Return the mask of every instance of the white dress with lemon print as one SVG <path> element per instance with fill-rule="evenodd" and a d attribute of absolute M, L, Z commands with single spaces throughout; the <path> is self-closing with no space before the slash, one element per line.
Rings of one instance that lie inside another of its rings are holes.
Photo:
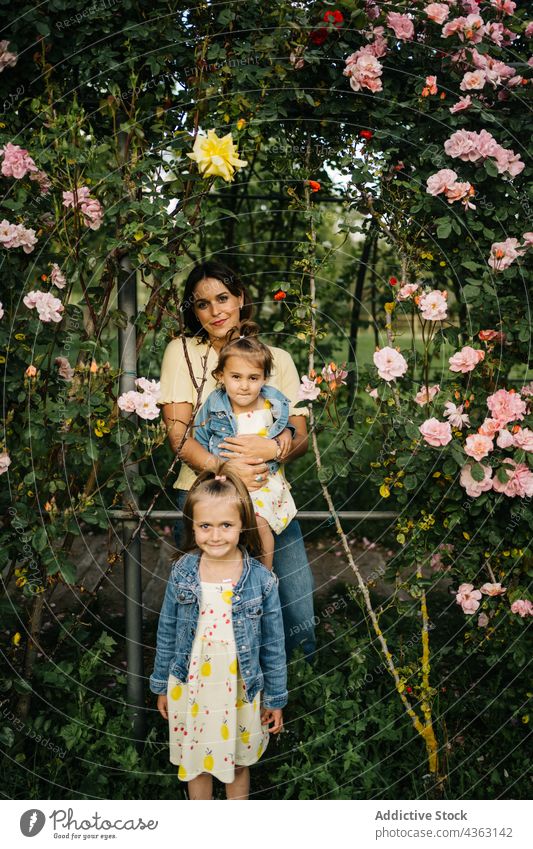
<path fill-rule="evenodd" d="M 235 779 L 234 767 L 252 765 L 260 758 L 268 743 L 269 737 L 268 726 L 260 723 L 260 693 L 256 695 L 252 703 L 245 701 L 245 689 L 239 668 L 232 622 L 231 607 L 232 589 L 229 583 L 201 582 L 201 599 L 198 626 L 192 647 L 187 683 L 182 683 L 173 675 L 169 676 L 167 695 L 168 701 L 170 762 L 179 766 L 178 777 L 187 782 L 202 773 L 210 773 L 223 782 L 230 783 Z"/>
<path fill-rule="evenodd" d="M 267 521 L 274 533 L 279 534 L 284 530 L 297 513 L 297 509 L 290 491 L 289 486 L 280 469 L 273 474 L 270 474 L 262 487 L 250 493 L 256 514 L 262 517 Z M 238 435 L 251 434 L 266 437 L 273 423 L 273 417 L 271 411 L 271 403 L 265 399 L 263 408 L 245 413 L 236 414 Z"/>

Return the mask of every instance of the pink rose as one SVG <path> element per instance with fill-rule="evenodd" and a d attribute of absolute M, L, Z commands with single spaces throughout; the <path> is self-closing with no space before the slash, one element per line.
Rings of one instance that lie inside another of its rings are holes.
<path fill-rule="evenodd" d="M 57 357 L 54 362 L 58 367 L 58 371 L 60 376 L 67 381 L 71 381 L 74 375 L 74 370 L 71 366 L 67 358 L 63 357 Z"/>
<path fill-rule="evenodd" d="M 519 599 L 512 603 L 511 608 L 511 612 L 519 614 L 523 618 L 527 616 L 533 616 L 533 604 L 530 602 L 532 601 Z"/>
<path fill-rule="evenodd" d="M 350 77 L 350 87 L 356 92 L 365 87 L 373 92 L 382 91 L 382 85 L 381 81 L 382 69 L 381 63 L 377 59 L 370 51 L 368 47 L 359 50 L 352 54 L 345 60 L 346 64 L 343 74 Z"/>
<path fill-rule="evenodd" d="M 411 297 L 419 289 L 419 285 L 414 283 L 409 283 L 402 286 L 399 290 L 396 297 L 398 301 L 402 301 L 406 300 Z"/>
<path fill-rule="evenodd" d="M 447 188 L 445 194 L 450 204 L 456 201 L 462 201 L 466 209 L 470 208 L 475 209 L 475 205 L 468 199 L 475 193 L 472 185 L 468 182 L 457 182 Z"/>
<path fill-rule="evenodd" d="M 488 455 L 494 448 L 492 439 L 487 436 L 480 434 L 471 434 L 466 439 L 464 448 L 467 455 L 479 461 Z"/>
<path fill-rule="evenodd" d="M 9 41 L 3 39 L 0 43 L 0 72 L 4 70 L 7 67 L 13 67 L 16 63 L 18 58 L 17 54 L 12 53 L 8 51 Z"/>
<path fill-rule="evenodd" d="M 0 301 L 0 320 L 3 318 L 5 313 L 3 307 L 2 303 Z"/>
<path fill-rule="evenodd" d="M 506 588 L 502 587 L 500 583 L 493 583 L 487 582 L 480 587 L 480 592 L 491 597 L 492 597 L 504 594 L 506 592 Z"/>
<path fill-rule="evenodd" d="M 513 14 L 516 8 L 516 3 L 512 0 L 490 0 L 492 6 L 506 14 Z"/>
<path fill-rule="evenodd" d="M 442 37 L 446 38 L 459 33 L 462 31 L 466 18 L 464 17 L 459 17 L 445 24 L 441 32 Z"/>
<path fill-rule="evenodd" d="M 479 614 L 478 619 L 478 627 L 485 627 L 487 626 L 489 622 L 489 618 L 485 612 L 483 612 Z"/>
<path fill-rule="evenodd" d="M 11 460 L 7 452 L 4 451 L 0 453 L 0 475 L 4 474 L 7 470 L 10 464 L 11 464 Z"/>
<path fill-rule="evenodd" d="M 453 158 L 459 158 L 464 161 L 477 161 L 481 156 L 478 149 L 478 138 L 477 133 L 460 129 L 453 133 L 450 138 L 445 141 L 444 148 L 447 155 Z"/>
<path fill-rule="evenodd" d="M 470 346 L 464 346 L 461 350 L 449 358 L 449 369 L 454 372 L 466 373 L 471 371 L 484 359 L 485 355 L 484 351 L 475 349 Z"/>
<path fill-rule="evenodd" d="M 484 158 L 491 156 L 495 156 L 500 148 L 500 147 L 492 135 L 486 130 L 482 129 L 480 132 L 475 134 L 477 138 L 477 144 L 480 155 Z"/>
<path fill-rule="evenodd" d="M 514 446 L 514 437 L 512 433 L 505 429 L 501 429 L 498 434 L 496 442 L 499 448 L 505 449 Z"/>
<path fill-rule="evenodd" d="M 145 393 L 151 395 L 157 400 L 160 390 L 160 382 L 156 380 L 150 380 L 144 377 L 140 377 L 135 380 L 135 385 Z"/>
<path fill-rule="evenodd" d="M 505 483 L 501 482 L 496 475 L 493 480 L 493 489 L 509 497 L 531 497 L 533 494 L 533 472 L 531 472 L 526 464 L 517 462 L 511 459 L 506 459 L 503 466 L 509 477 Z"/>
<path fill-rule="evenodd" d="M 439 321 L 446 319 L 447 315 L 447 301 L 444 293 L 438 290 L 435 290 L 421 296 L 418 303 L 422 318 L 426 320 Z"/>
<path fill-rule="evenodd" d="M 472 101 L 470 94 L 465 97 L 461 97 L 457 103 L 453 106 L 448 109 L 453 114 L 463 111 L 471 107 Z"/>
<path fill-rule="evenodd" d="M 448 419 L 451 425 L 456 428 L 462 430 L 463 426 L 470 426 L 469 414 L 463 413 L 463 405 L 456 406 L 453 402 L 449 401 L 445 403 L 444 413 L 444 417 Z"/>
<path fill-rule="evenodd" d="M 532 38 L 533 36 L 533 22 L 529 22 L 524 32 L 524 33 L 527 38 Z"/>
<path fill-rule="evenodd" d="M 518 249 L 519 243 L 517 238 L 509 238 L 502 242 L 492 243 L 488 265 L 496 271 L 502 271 L 509 267 L 521 254 Z"/>
<path fill-rule="evenodd" d="M 504 343 L 506 338 L 506 334 L 502 332 L 491 329 L 488 329 L 479 331 L 478 336 L 481 341 L 490 341 L 498 343 Z"/>
<path fill-rule="evenodd" d="M 26 228 L 21 224 L 11 224 L 5 218 L 0 224 L 0 243 L 7 249 L 22 247 L 24 252 L 28 254 L 32 252 L 37 241 L 34 230 L 30 228 Z"/>
<path fill-rule="evenodd" d="M 442 169 L 427 179 L 427 193 L 436 196 L 446 191 L 447 187 L 455 183 L 457 179 L 457 174 L 454 170 L 448 169 Z"/>
<path fill-rule="evenodd" d="M 413 22 L 408 15 L 394 12 L 390 12 L 387 16 L 387 25 L 392 28 L 397 38 L 404 40 L 409 40 L 413 38 L 415 30 Z"/>
<path fill-rule="evenodd" d="M 533 452 L 533 431 L 529 428 L 526 427 L 517 431 L 513 436 L 513 442 L 515 447 L 528 452 Z"/>
<path fill-rule="evenodd" d="M 424 8 L 424 11 L 428 18 L 438 24 L 443 24 L 449 16 L 449 6 L 443 3 L 431 3 Z"/>
<path fill-rule="evenodd" d="M 46 323 L 51 322 L 59 323 L 62 319 L 61 313 L 64 311 L 64 307 L 60 300 L 54 297 L 51 293 L 47 293 L 39 291 L 33 291 L 23 298 L 24 304 L 30 309 L 36 309 L 40 320 Z"/>
<path fill-rule="evenodd" d="M 379 397 L 377 388 L 373 388 L 367 387 L 366 390 L 369 395 L 375 400 L 379 400 Z"/>
<path fill-rule="evenodd" d="M 62 289 L 66 286 L 66 279 L 58 265 L 55 263 L 53 263 L 50 277 L 52 284 L 56 286 L 57 288 Z"/>
<path fill-rule="evenodd" d="M 422 386 L 415 396 L 414 400 L 418 405 L 423 406 L 429 404 L 440 390 L 440 386 L 437 384 L 430 387 Z"/>
<path fill-rule="evenodd" d="M 138 394 L 135 390 L 131 390 L 126 392 L 119 396 L 117 400 L 117 404 L 119 408 L 125 412 L 135 412 L 136 399 Z"/>
<path fill-rule="evenodd" d="M 451 425 L 447 422 L 441 422 L 433 417 L 428 419 L 419 426 L 419 430 L 426 442 L 433 447 L 439 447 L 444 446 L 450 442 L 452 438 Z"/>
<path fill-rule="evenodd" d="M 141 418 L 145 420 L 153 420 L 159 417 L 161 411 L 160 410 L 156 403 L 156 396 L 150 393 L 134 393 L 136 397 L 134 399 L 135 413 Z"/>
<path fill-rule="evenodd" d="M 478 429 L 478 432 L 486 436 L 492 437 L 499 432 L 502 426 L 500 422 L 495 419 L 491 418 L 486 418 L 482 424 Z"/>
<path fill-rule="evenodd" d="M 4 176 L 19 179 L 23 178 L 28 172 L 38 172 L 38 169 L 34 161 L 27 151 L 19 146 L 8 142 L 0 151 L 0 155 L 3 155 L 3 159 L 1 171 Z"/>
<path fill-rule="evenodd" d="M 316 378 L 312 380 L 305 374 L 301 379 L 301 384 L 298 389 L 298 400 L 303 400 L 314 401 L 320 394 L 320 389 L 316 384 Z"/>
<path fill-rule="evenodd" d="M 526 404 L 521 398 L 520 394 L 513 390 L 509 390 L 501 389 L 487 397 L 487 407 L 491 411 L 493 418 L 503 425 L 516 420 L 522 420 L 527 410 Z"/>
<path fill-rule="evenodd" d="M 401 353 L 389 346 L 385 347 L 375 352 L 373 356 L 373 361 L 378 369 L 378 373 L 381 378 L 389 382 L 398 377 L 400 377 L 406 372 L 408 367 L 407 362 Z"/>
<path fill-rule="evenodd" d="M 480 70 L 465 73 L 459 87 L 462 91 L 479 90 L 483 89 L 487 81 L 485 72 Z"/>
<path fill-rule="evenodd" d="M 466 491 L 468 496 L 476 498 L 480 496 L 484 492 L 489 491 L 493 487 L 492 476 L 492 467 L 481 464 L 484 472 L 484 479 L 479 482 L 474 479 L 471 474 L 472 464 L 468 463 L 462 467 L 460 475 L 460 484 Z"/>
<path fill-rule="evenodd" d="M 475 590 L 472 584 L 468 583 L 464 583 L 459 586 L 456 596 L 456 602 L 461 605 L 463 612 L 469 615 L 474 613 L 480 606 L 481 593 L 479 590 Z"/>

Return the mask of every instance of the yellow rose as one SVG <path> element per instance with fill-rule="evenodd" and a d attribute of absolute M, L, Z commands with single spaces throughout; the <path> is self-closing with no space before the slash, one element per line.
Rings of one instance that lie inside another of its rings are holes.
<path fill-rule="evenodd" d="M 215 130 L 211 128 L 206 135 L 198 133 L 193 148 L 193 152 L 186 155 L 197 163 L 200 173 L 203 177 L 220 176 L 227 182 L 232 182 L 235 171 L 248 164 L 246 160 L 240 160 L 237 155 L 237 150 L 234 145 L 231 132 L 222 137 L 217 136 Z"/>

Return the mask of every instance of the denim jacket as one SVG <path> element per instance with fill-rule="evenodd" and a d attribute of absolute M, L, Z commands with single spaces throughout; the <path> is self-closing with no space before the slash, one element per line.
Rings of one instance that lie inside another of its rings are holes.
<path fill-rule="evenodd" d="M 212 454 L 219 455 L 219 444 L 227 437 L 237 435 L 237 421 L 232 409 L 229 397 L 224 389 L 217 389 L 210 393 L 205 402 L 196 415 L 193 433 L 194 438 Z M 271 403 L 274 422 L 267 435 L 269 439 L 279 435 L 287 427 L 291 430 L 294 436 L 295 430 L 293 426 L 288 424 L 289 412 L 289 399 L 275 388 L 264 384 L 259 395 Z M 279 463 L 275 460 L 266 461 L 271 474 L 275 473 L 279 467 Z"/>
<path fill-rule="evenodd" d="M 243 569 L 240 579 L 233 588 L 232 605 L 232 621 L 240 670 L 245 687 L 248 701 L 252 702 L 258 692 L 262 691 L 262 706 L 271 709 L 284 707 L 288 700 L 286 661 L 283 623 L 277 585 L 279 579 L 243 549 Z M 172 564 L 158 624 L 156 654 L 153 672 L 150 678 L 150 690 L 157 694 L 166 694 L 170 673 L 183 683 L 187 682 L 192 645 L 197 629 L 201 591 L 199 575 L 199 553 L 187 553 Z"/>

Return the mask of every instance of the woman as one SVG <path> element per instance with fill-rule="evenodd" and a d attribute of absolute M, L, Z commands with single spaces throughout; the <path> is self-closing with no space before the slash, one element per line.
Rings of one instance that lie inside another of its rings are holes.
<path fill-rule="evenodd" d="M 172 451 L 177 452 L 197 405 L 198 393 L 204 401 L 217 384 L 211 373 L 216 366 L 219 353 L 229 329 L 252 317 L 252 304 L 246 289 L 235 273 L 220 262 L 207 262 L 194 267 L 187 278 L 181 307 L 185 326 L 191 337 L 174 338 L 165 349 L 161 369 L 161 387 L 159 399 Z M 276 536 L 274 570 L 279 579 L 279 592 L 283 613 L 287 657 L 296 646 L 302 646 L 308 658 L 315 650 L 313 599 L 313 581 L 298 521 L 294 519 L 283 532 Z M 232 472 L 239 476 L 250 492 L 259 489 L 269 472 L 267 461 L 275 459 L 279 446 L 275 440 L 253 435 L 229 436 L 221 446 L 220 456 L 227 461 Z M 308 443 L 306 419 L 308 410 L 294 407 L 300 382 L 296 368 L 289 353 L 279 348 L 271 348 L 274 364 L 269 383 L 289 398 L 291 402 L 289 422 L 295 429 L 292 449 L 284 462 L 290 462 L 306 452 Z M 174 487 L 177 491 L 177 506 L 181 511 L 189 489 L 200 471 L 217 469 L 221 459 L 211 454 L 189 434 L 178 453 L 183 464 Z M 183 522 L 178 521 L 174 529 L 176 544 L 179 549 Z"/>

